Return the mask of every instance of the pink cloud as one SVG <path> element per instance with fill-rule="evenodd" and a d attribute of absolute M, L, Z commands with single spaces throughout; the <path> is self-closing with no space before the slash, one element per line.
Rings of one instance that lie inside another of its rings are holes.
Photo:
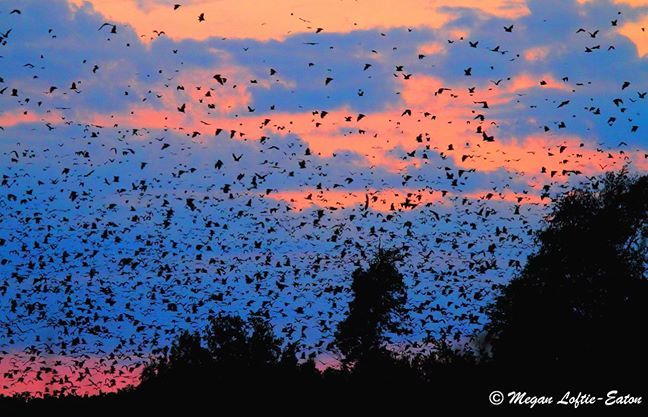
<path fill-rule="evenodd" d="M 138 385 L 141 372 L 141 368 L 134 365 L 129 365 L 103 357 L 94 357 L 86 355 L 79 357 L 53 356 L 42 356 L 20 352 L 16 352 L 3 356 L 0 362 L 0 394 L 9 396 L 21 393 L 28 393 L 37 397 L 49 394 L 65 393 L 69 394 L 74 393 L 81 395 L 92 395 L 104 392 L 115 392 L 130 385 Z"/>
<path fill-rule="evenodd" d="M 17 110 L 13 111 L 7 112 L 0 114 L 0 127 L 10 127 L 22 124 L 37 123 L 41 122 L 54 124 L 59 123 L 64 119 L 61 112 L 55 111 L 49 111 L 45 113 L 39 113 L 22 110 Z"/>
<path fill-rule="evenodd" d="M 439 0 L 432 2 L 424 0 L 400 0 L 396 14 L 393 1 L 389 0 L 321 1 L 300 3 L 289 0 L 279 0 L 270 2 L 258 1 L 251 7 L 249 3 L 231 0 L 188 2 L 174 12 L 170 3 L 162 3 L 149 0 L 126 0 L 118 2 L 95 0 L 68 0 L 73 11 L 87 3 L 109 20 L 131 25 L 145 42 L 155 37 L 153 31 L 163 28 L 167 36 L 177 40 L 184 39 L 204 40 L 210 37 L 251 38 L 264 41 L 272 39 L 281 40 L 292 34 L 308 32 L 314 32 L 319 26 L 328 32 L 346 33 L 357 30 L 376 29 L 388 29 L 398 27 L 415 27 L 440 28 L 454 16 L 446 7 L 470 8 L 489 15 L 512 19 L 527 15 L 529 11 L 524 0 L 497 0 L 486 2 L 475 0 Z M 198 16 L 204 12 L 205 21 L 199 24 Z"/>

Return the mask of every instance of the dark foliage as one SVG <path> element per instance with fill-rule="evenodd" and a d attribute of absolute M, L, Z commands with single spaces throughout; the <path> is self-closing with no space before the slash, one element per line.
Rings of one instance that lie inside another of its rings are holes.
<path fill-rule="evenodd" d="M 319 376 L 312 360 L 299 364 L 296 356 L 297 346 L 289 344 L 282 349 L 283 341 L 276 337 L 268 320 L 260 314 L 252 315 L 247 322 L 240 317 L 222 314 L 211 319 L 204 336 L 195 333 L 183 332 L 173 343 L 169 351 L 152 360 L 144 369 L 139 390 L 156 392 L 166 391 L 172 394 L 179 392 L 201 392 L 217 387 L 230 390 L 255 388 L 268 390 L 268 385 L 277 384 L 295 385 Z"/>
<path fill-rule="evenodd" d="M 343 360 L 346 365 L 353 364 L 364 366 L 366 362 L 373 362 L 365 365 L 373 367 L 390 359 L 390 355 L 385 346 L 385 332 L 400 334 L 407 332 L 402 325 L 406 312 L 405 305 L 407 301 L 407 294 L 403 276 L 396 267 L 396 262 L 402 259 L 398 251 L 380 249 L 366 271 L 359 267 L 352 275 L 352 299 L 349 304 L 349 311 L 347 316 L 337 327 L 335 344 L 343 356 Z"/>
<path fill-rule="evenodd" d="M 559 368 L 615 366 L 622 364 L 646 365 L 644 323 L 648 315 L 648 283 L 646 276 L 648 225 L 648 177 L 633 178 L 623 171 L 617 174 L 609 174 L 589 187 L 575 190 L 564 195 L 556 204 L 546 229 L 539 233 L 539 251 L 531 257 L 521 275 L 508 284 L 490 310 L 489 341 L 494 362 L 526 367 L 530 366 Z"/>

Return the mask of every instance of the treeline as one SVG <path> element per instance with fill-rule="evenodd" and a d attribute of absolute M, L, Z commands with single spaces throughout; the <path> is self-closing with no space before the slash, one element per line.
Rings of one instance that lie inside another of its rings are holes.
<path fill-rule="evenodd" d="M 28 403 L 32 410 L 55 406 L 116 407 L 164 407 L 178 403 L 259 407 L 270 404 L 288 408 L 306 402 L 312 406 L 320 401 L 365 400 L 378 407 L 454 400 L 455 406 L 487 405 L 487 395 L 492 390 L 597 390 L 645 390 L 645 384 L 636 383 L 648 368 L 648 358 L 644 346 L 648 304 L 648 176 L 634 177 L 624 171 L 605 175 L 587 186 L 568 192 L 556 201 L 545 228 L 537 234 L 538 248 L 519 275 L 508 284 L 487 310 L 488 320 L 476 349 L 461 349 L 439 340 L 426 351 L 404 355 L 394 353 L 386 342 L 386 334 L 408 334 L 402 324 L 406 315 L 407 294 L 403 276 L 397 268 L 403 254 L 395 250 L 380 249 L 365 269 L 354 271 L 351 285 L 352 295 L 346 317 L 337 326 L 333 347 L 342 359 L 341 367 L 318 370 L 313 359 L 298 360 L 299 346 L 286 343 L 274 333 L 268 317 L 262 311 L 246 318 L 222 314 L 212 318 L 203 333 L 182 333 L 171 346 L 145 366 L 140 386 L 117 393 L 90 398 L 40 399 Z"/>

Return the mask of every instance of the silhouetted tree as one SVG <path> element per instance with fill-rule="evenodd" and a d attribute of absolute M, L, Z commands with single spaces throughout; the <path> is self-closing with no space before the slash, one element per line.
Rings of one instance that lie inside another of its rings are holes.
<path fill-rule="evenodd" d="M 251 315 L 247 322 L 237 316 L 222 315 L 212 318 L 206 332 L 206 342 L 215 367 L 215 372 L 221 374 L 244 376 L 249 373 L 261 374 L 278 365 L 282 355 L 282 340 L 275 336 L 271 325 L 268 320 L 259 314 Z"/>
<path fill-rule="evenodd" d="M 158 379 L 171 379 L 175 378 L 180 379 L 186 374 L 192 374 L 200 371 L 209 365 L 211 360 L 209 353 L 201 344 L 201 336 L 197 333 L 191 333 L 187 331 L 183 331 L 172 344 L 170 349 L 147 365 L 143 370 L 142 377 L 142 382 L 148 382 Z"/>
<path fill-rule="evenodd" d="M 556 202 L 547 226 L 538 235 L 540 246 L 538 252 L 531 256 L 520 276 L 512 280 L 489 310 L 488 341 L 493 359 L 498 363 L 550 365 L 566 368 L 574 366 L 596 366 L 620 362 L 645 363 L 645 321 L 648 316 L 648 283 L 646 273 L 648 226 L 648 177 L 632 177 L 624 170 L 617 174 L 610 173 L 587 187 L 568 192 Z"/>
<path fill-rule="evenodd" d="M 250 334 L 248 341 L 248 352 L 250 366 L 255 367 L 274 366 L 278 364 L 282 355 L 282 340 L 275 335 L 271 325 L 265 318 L 255 315 L 249 320 Z"/>
<path fill-rule="evenodd" d="M 349 304 L 349 311 L 347 316 L 337 327 L 335 345 L 344 356 L 343 361 L 345 365 L 356 364 L 363 361 L 375 361 L 380 358 L 385 358 L 390 356 L 385 344 L 384 336 L 386 332 L 401 334 L 406 332 L 402 324 L 406 314 L 406 308 L 407 294 L 403 276 L 397 269 L 396 263 L 403 258 L 397 250 L 385 250 L 381 248 L 376 255 L 370 262 L 367 270 L 359 268 L 352 274 L 352 298 Z"/>
<path fill-rule="evenodd" d="M 247 321 L 237 316 L 222 314 L 211 318 L 203 336 L 196 333 L 182 332 L 172 344 L 171 348 L 150 362 L 145 368 L 142 375 L 142 387 L 147 388 L 161 389 L 171 392 L 175 390 L 192 390 L 196 392 L 213 387 L 256 386 L 260 388 L 271 382 L 281 385 L 299 384 L 300 380 L 317 378 L 318 374 L 312 360 L 305 363 L 299 363 L 296 356 L 297 346 L 289 343 L 286 348 L 282 350 L 283 340 L 275 336 L 272 327 L 267 318 L 258 312 L 250 316 Z"/>

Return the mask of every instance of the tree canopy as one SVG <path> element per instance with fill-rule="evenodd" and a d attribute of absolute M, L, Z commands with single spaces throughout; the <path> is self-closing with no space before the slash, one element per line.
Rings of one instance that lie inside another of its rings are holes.
<path fill-rule="evenodd" d="M 396 250 L 379 249 L 375 257 L 371 260 L 367 269 L 358 268 L 352 275 L 351 296 L 348 313 L 344 320 L 339 323 L 336 334 L 335 344 L 343 356 L 343 362 L 348 365 L 360 361 L 388 355 L 385 343 L 385 333 L 401 334 L 407 331 L 403 325 L 403 320 L 407 312 L 405 306 L 407 299 L 407 293 L 403 275 L 398 271 L 396 263 L 402 259 L 401 254 Z"/>
<path fill-rule="evenodd" d="M 530 257 L 523 271 L 505 287 L 490 309 L 490 323 L 487 328 L 489 347 L 495 362 L 505 363 L 568 366 L 585 366 L 592 363 L 647 362 L 643 346 L 645 323 L 648 311 L 648 283 L 646 276 L 648 225 L 648 176 L 634 177 L 624 171 L 618 173 L 610 173 L 601 179 L 567 193 L 556 202 L 545 229 L 538 234 L 539 249 Z"/>

